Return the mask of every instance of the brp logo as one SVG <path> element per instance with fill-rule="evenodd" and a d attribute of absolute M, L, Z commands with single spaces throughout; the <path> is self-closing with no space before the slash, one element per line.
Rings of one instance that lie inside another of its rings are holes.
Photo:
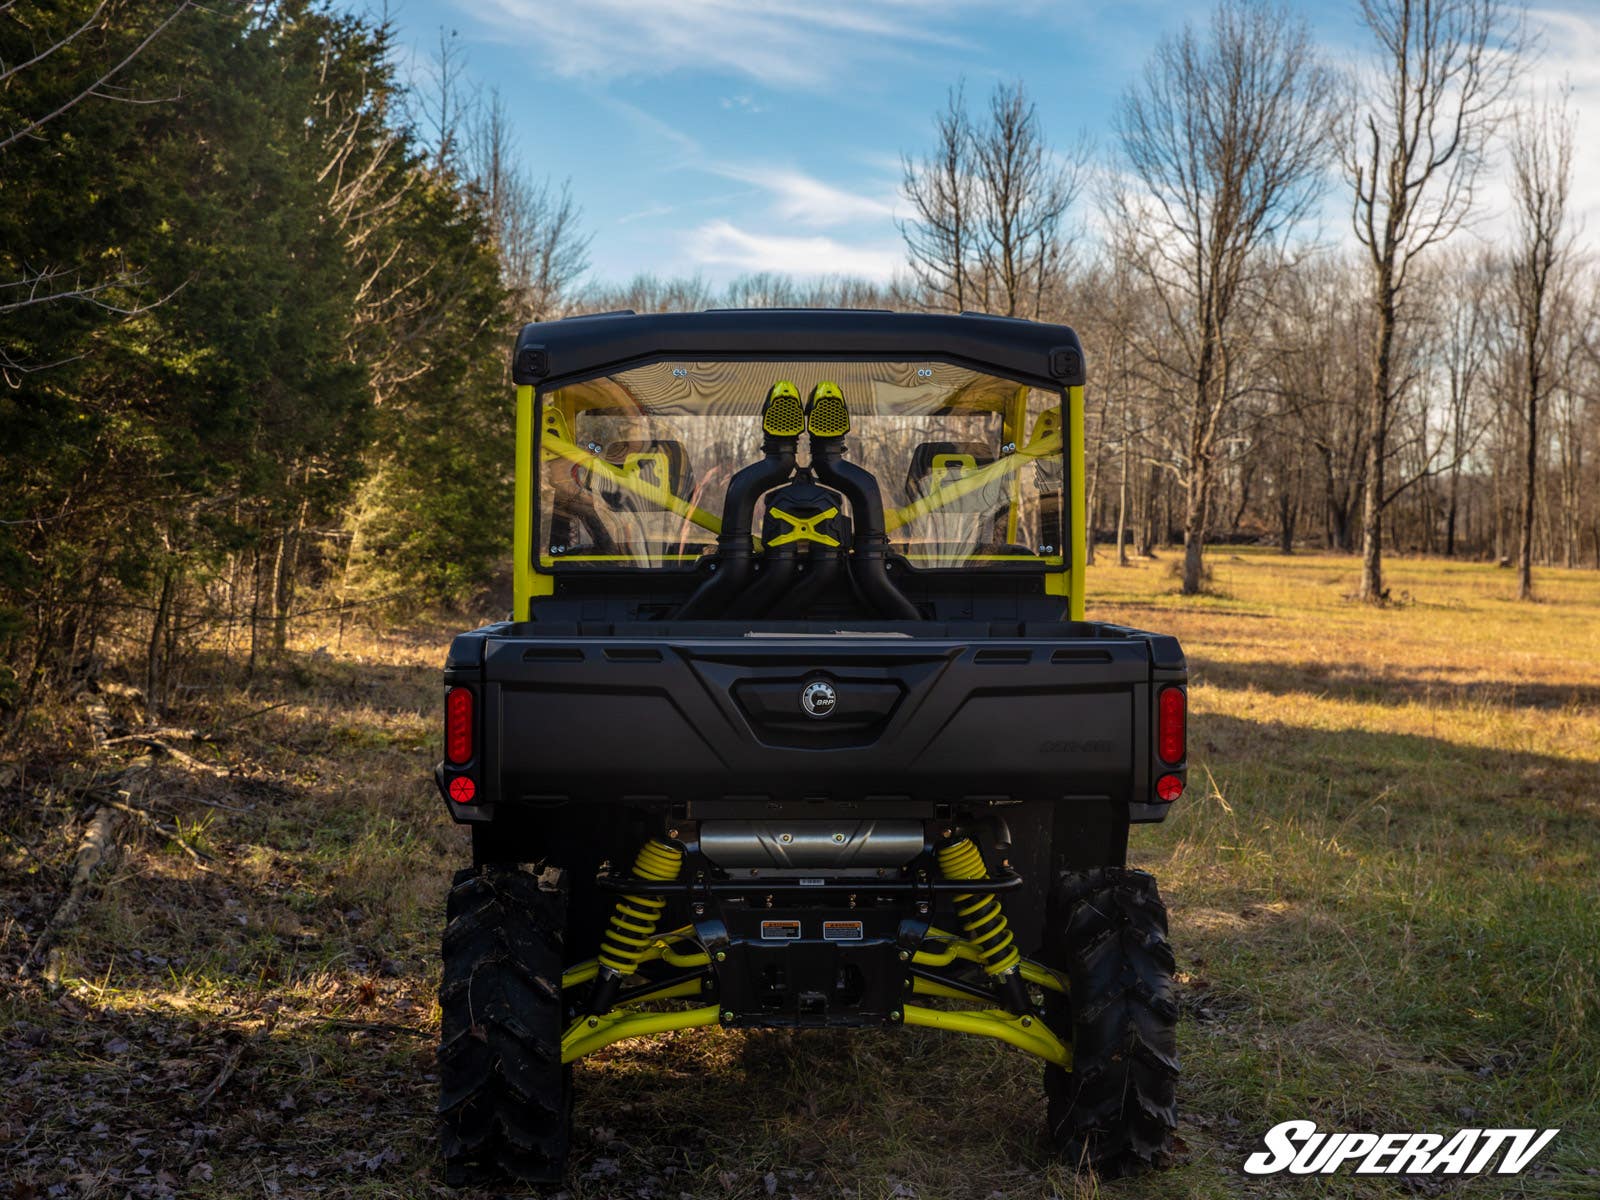
<path fill-rule="evenodd" d="M 806 685 L 801 694 L 801 706 L 808 715 L 815 718 L 826 718 L 834 712 L 837 702 L 837 694 L 833 685 L 825 681 L 817 680 Z"/>

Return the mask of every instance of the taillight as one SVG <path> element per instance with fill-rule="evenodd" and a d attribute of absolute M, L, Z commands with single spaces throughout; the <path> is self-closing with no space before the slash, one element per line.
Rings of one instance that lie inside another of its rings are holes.
<path fill-rule="evenodd" d="M 459 766 L 469 761 L 473 755 L 473 720 L 474 698 L 472 691 L 466 687 L 453 687 L 447 691 L 445 705 L 445 749 L 447 762 Z"/>
<path fill-rule="evenodd" d="M 1175 774 L 1167 774 L 1160 777 L 1157 781 L 1155 790 L 1159 800 L 1165 803 L 1171 803 L 1181 796 L 1184 789 L 1184 781 Z"/>
<path fill-rule="evenodd" d="M 1170 686 L 1161 690 L 1158 697 L 1157 751 L 1161 761 L 1173 766 L 1184 761 L 1186 751 L 1186 696 L 1182 687 Z"/>

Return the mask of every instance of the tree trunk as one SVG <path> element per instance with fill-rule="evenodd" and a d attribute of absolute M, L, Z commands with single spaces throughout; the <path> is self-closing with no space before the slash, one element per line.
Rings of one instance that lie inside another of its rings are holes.
<path fill-rule="evenodd" d="M 274 655 L 279 654 L 286 648 L 295 551 L 296 531 L 293 523 L 287 523 L 280 532 L 274 566 L 270 599 L 272 623 L 272 644 Z"/>
<path fill-rule="evenodd" d="M 1388 598 L 1383 583 L 1382 558 L 1386 444 L 1389 413 L 1390 364 L 1395 322 L 1393 294 L 1385 279 L 1380 285 L 1377 342 L 1367 416 L 1368 431 L 1367 466 L 1362 511 L 1362 571 L 1358 598 L 1367 603 L 1382 603 Z"/>
<path fill-rule="evenodd" d="M 1204 588 L 1203 546 L 1207 512 L 1207 490 L 1209 483 L 1209 461 L 1201 455 L 1192 464 L 1189 485 L 1186 491 L 1186 504 L 1184 534 L 1184 559 L 1182 595 L 1198 595 Z"/>
<path fill-rule="evenodd" d="M 1535 345 L 1538 333 L 1536 329 L 1529 339 L 1528 362 L 1528 383 L 1526 420 L 1527 424 L 1526 473 L 1521 519 L 1521 538 L 1519 550 L 1519 600 L 1530 600 L 1534 597 L 1531 573 L 1533 529 L 1535 511 L 1538 457 L 1537 421 L 1539 376 Z"/>
<path fill-rule="evenodd" d="M 1435 525 L 1433 489 L 1431 483 L 1416 488 L 1417 507 L 1419 511 L 1420 525 L 1421 550 L 1424 555 L 1432 555 L 1436 547 L 1435 540 L 1436 532 Z"/>
<path fill-rule="evenodd" d="M 147 652 L 145 687 L 145 705 L 148 716 L 153 720 L 160 714 L 161 661 L 164 642 L 163 636 L 169 617 L 174 586 L 174 569 L 169 565 L 164 572 Z"/>
<path fill-rule="evenodd" d="M 1452 467 L 1450 475 L 1446 513 L 1445 557 L 1452 558 L 1456 555 L 1456 536 L 1458 515 L 1459 477 L 1459 451 L 1457 451 L 1457 464 Z"/>
<path fill-rule="evenodd" d="M 1229 535 L 1236 538 L 1240 530 L 1244 516 L 1249 504 L 1252 479 L 1252 473 L 1248 468 L 1242 467 L 1239 473 L 1239 492 L 1238 503 L 1230 520 Z"/>
<path fill-rule="evenodd" d="M 1137 551 L 1140 556 L 1148 558 L 1153 557 L 1156 546 L 1155 525 L 1157 506 L 1157 491 L 1160 481 L 1160 469 L 1155 466 L 1150 466 L 1143 497 L 1141 519 L 1139 523 L 1140 539 Z"/>
<path fill-rule="evenodd" d="M 1128 566 L 1128 559 L 1126 544 L 1126 524 L 1129 488 L 1129 440 L 1125 433 L 1121 450 L 1121 464 L 1116 525 L 1117 561 L 1119 566 Z"/>
<path fill-rule="evenodd" d="M 261 557 L 259 541 L 252 549 L 251 579 L 252 583 L 252 595 L 249 619 L 249 649 L 246 671 L 248 677 L 253 677 L 258 658 L 261 606 Z"/>
<path fill-rule="evenodd" d="M 1086 510 L 1087 514 L 1086 545 L 1086 564 L 1093 565 L 1096 561 L 1096 535 L 1098 511 L 1098 486 L 1100 474 L 1102 440 L 1097 438 L 1095 452 L 1090 461 L 1087 483 Z M 1105 428 L 1104 416 L 1108 405 L 1102 403 L 1098 425 L 1102 436 Z"/>

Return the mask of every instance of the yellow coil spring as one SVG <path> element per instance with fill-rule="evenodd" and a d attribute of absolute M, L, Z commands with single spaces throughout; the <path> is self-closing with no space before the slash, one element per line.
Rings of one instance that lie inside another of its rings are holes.
<path fill-rule="evenodd" d="M 979 895 L 957 894 L 954 898 L 955 909 L 969 940 L 975 945 L 984 962 L 984 970 L 992 976 L 1002 974 L 1016 967 L 1021 957 L 998 898 L 992 894 Z M 938 849 L 937 857 L 941 872 L 949 880 L 983 880 L 988 878 L 987 868 L 977 847 L 969 836 Z"/>
<path fill-rule="evenodd" d="M 631 976 L 653 942 L 661 914 L 667 902 L 665 897 L 625 894 L 617 901 L 598 955 L 599 964 L 622 976 Z M 636 877 L 654 881 L 668 881 L 676 879 L 681 868 L 683 851 L 659 839 L 652 839 L 643 846 L 635 860 L 633 872 Z"/>

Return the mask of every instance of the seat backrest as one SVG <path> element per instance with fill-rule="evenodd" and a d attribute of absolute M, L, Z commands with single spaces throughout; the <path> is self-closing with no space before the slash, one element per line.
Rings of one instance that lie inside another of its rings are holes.
<path fill-rule="evenodd" d="M 943 441 L 921 443 L 915 447 L 910 458 L 905 484 L 903 502 L 912 504 L 943 485 L 958 481 L 967 473 L 992 463 L 994 459 L 993 449 L 984 443 Z M 946 505 L 946 511 L 961 512 L 984 512 L 992 507 L 980 490 Z"/>
<path fill-rule="evenodd" d="M 682 441 L 659 439 L 618 441 L 607 444 L 601 457 L 625 473 L 632 474 L 663 487 L 676 496 L 687 497 L 693 490 L 695 479 Z M 635 511 L 647 505 L 633 493 L 620 488 L 608 489 L 602 488 L 600 494 L 605 503 L 615 511 Z"/>

